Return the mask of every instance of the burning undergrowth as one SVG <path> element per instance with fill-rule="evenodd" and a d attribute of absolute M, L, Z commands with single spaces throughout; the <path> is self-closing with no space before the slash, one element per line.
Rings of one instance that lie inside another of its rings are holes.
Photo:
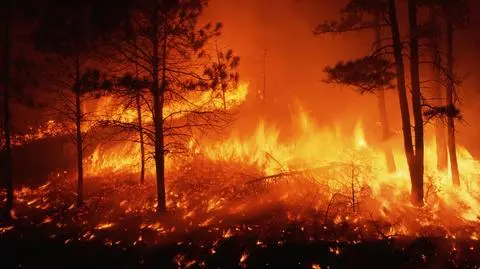
<path fill-rule="evenodd" d="M 449 210 L 450 206 L 444 204 L 439 188 L 427 193 L 427 205 L 421 209 L 385 198 L 398 188 L 395 184 L 383 185 L 377 191 L 368 183 L 377 174 L 372 167 L 354 162 L 334 162 L 309 169 L 281 170 L 269 175 L 254 163 L 213 160 L 200 153 L 168 172 L 168 215 L 160 217 L 155 212 L 156 199 L 154 179 L 150 177 L 140 186 L 137 173 L 119 173 L 108 176 L 90 176 L 85 181 L 85 203 L 81 208 L 76 207 L 75 181 L 69 173 L 52 174 L 47 184 L 35 189 L 23 188 L 15 193 L 18 201 L 13 222 L 3 224 L 0 232 L 4 238 L 21 237 L 33 227 L 52 241 L 75 249 L 84 244 L 94 246 L 99 244 L 113 252 L 129 256 L 132 248 L 145 252 L 134 261 L 136 267 L 158 264 L 159 256 L 147 258 L 153 247 L 166 246 L 162 253 L 167 257 L 163 264 L 170 263 L 180 268 L 203 267 L 214 264 L 226 266 L 222 261 L 229 261 L 228 266 L 239 267 L 273 265 L 276 259 L 268 256 L 268 252 L 291 248 L 288 257 L 300 257 L 305 268 L 327 268 L 328 264 L 337 265 L 366 246 L 373 248 L 378 244 L 379 249 L 390 249 L 399 256 L 414 255 L 410 263 L 427 263 L 438 259 L 439 252 L 452 264 L 464 264 L 475 259 L 478 248 L 478 222 L 464 220 L 458 213 Z M 315 254 L 308 252 L 295 252 L 295 246 L 310 246 L 316 249 Z M 408 202 L 409 196 L 407 191 L 394 197 Z M 431 176 L 427 185 L 438 186 L 438 178 Z M 437 238 L 431 244 L 414 238 Z M 318 255 L 318 248 L 325 254 L 321 260 Z M 21 227 L 31 227 L 27 231 Z M 404 242 L 412 239 L 414 243 Z M 281 265 L 282 258 L 276 264 Z"/>
<path fill-rule="evenodd" d="M 410 205 L 410 185 L 407 165 L 401 150 L 393 147 L 396 166 L 396 172 L 387 171 L 383 149 L 367 142 L 361 120 L 357 123 L 351 135 L 336 128 L 320 127 L 304 112 L 296 117 L 294 138 L 282 138 L 279 130 L 261 122 L 251 136 L 231 136 L 213 141 L 193 137 L 183 147 L 189 151 L 181 156 L 168 155 L 166 161 L 167 206 L 169 213 L 160 217 L 156 212 L 156 197 L 155 170 L 151 156 L 146 159 L 146 181 L 140 185 L 139 172 L 139 145 L 133 141 L 113 141 L 98 144 L 83 161 L 86 173 L 84 189 L 84 206 L 76 207 L 76 173 L 67 172 L 52 174 L 45 185 L 35 189 L 23 188 L 16 192 L 17 201 L 13 223 L 2 223 L 1 234 L 23 236 L 23 227 L 35 227 L 63 245 L 72 245 L 97 242 L 107 247 L 116 248 L 166 246 L 177 249 L 171 260 L 180 267 L 199 265 L 225 250 L 224 246 L 235 242 L 236 265 L 245 266 L 252 260 L 261 261 L 256 250 L 274 249 L 294 244 L 312 244 L 316 242 L 329 242 L 326 251 L 334 257 L 341 256 L 348 247 L 372 241 L 388 242 L 410 238 L 434 238 L 446 240 L 449 255 L 457 255 L 460 242 L 468 244 L 466 253 L 475 253 L 479 226 L 479 188 L 477 172 L 480 165 L 463 147 L 459 149 L 459 163 L 462 173 L 462 186 L 455 187 L 451 185 L 449 172 L 435 170 L 435 143 L 426 143 L 425 206 L 421 208 Z M 146 151 L 151 152 L 151 145 L 147 145 Z M 1 193 L 1 199 L 5 200 L 6 193 Z"/>
<path fill-rule="evenodd" d="M 23 188 L 17 192 L 18 207 L 15 213 L 17 220 L 25 221 L 33 225 L 56 225 L 59 229 L 77 227 L 81 233 L 78 240 L 94 239 L 96 233 L 108 230 L 125 229 L 126 233 L 116 240 L 149 241 L 153 243 L 161 243 L 170 237 L 174 238 L 198 229 L 212 229 L 217 231 L 219 236 L 227 237 L 239 227 L 247 223 L 250 228 L 281 231 L 292 224 L 299 224 L 313 234 L 322 234 L 324 239 L 339 240 L 357 240 L 403 236 L 428 236 L 478 238 L 475 229 L 479 227 L 475 221 L 468 222 L 460 218 L 455 219 L 455 212 L 451 212 L 436 191 L 429 192 L 426 198 L 432 202 L 420 210 L 407 204 L 388 207 L 388 202 L 380 200 L 369 185 L 362 182 L 362 177 L 371 178 L 370 169 L 350 163 L 336 163 L 313 169 L 285 172 L 273 175 L 266 175 L 253 166 L 244 165 L 241 169 L 236 163 L 212 161 L 198 156 L 194 160 L 185 165 L 167 182 L 169 215 L 159 219 L 155 212 L 155 187 L 152 180 L 147 180 L 144 185 L 138 185 L 137 175 L 119 175 L 107 178 L 97 177 L 87 178 L 85 192 L 87 199 L 84 206 L 79 208 L 75 207 L 74 181 L 70 179 L 68 174 L 58 174 L 51 177 L 49 183 L 37 189 Z M 377 193 L 390 193 L 395 186 L 383 186 Z M 333 232 L 341 227 L 341 233 Z M 406 202 L 409 196 L 404 193 Z M 151 234 L 146 238 L 143 233 Z"/>

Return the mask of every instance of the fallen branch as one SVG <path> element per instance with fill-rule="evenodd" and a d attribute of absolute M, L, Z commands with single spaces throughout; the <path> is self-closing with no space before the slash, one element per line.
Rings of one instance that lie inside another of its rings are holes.
<path fill-rule="evenodd" d="M 250 184 L 255 183 L 260 181 L 264 181 L 272 179 L 278 179 L 286 177 L 296 176 L 303 175 L 308 175 L 317 172 L 325 170 L 333 167 L 333 165 L 330 165 L 326 166 L 309 169 L 294 171 L 284 172 L 272 175 L 270 175 L 254 179 L 245 183 L 246 184 Z"/>
<path fill-rule="evenodd" d="M 277 159 L 273 157 L 270 153 L 266 152 L 265 151 L 266 156 L 270 158 L 280 166 L 282 170 L 285 170 L 283 171 L 287 170 L 284 165 L 280 163 Z"/>

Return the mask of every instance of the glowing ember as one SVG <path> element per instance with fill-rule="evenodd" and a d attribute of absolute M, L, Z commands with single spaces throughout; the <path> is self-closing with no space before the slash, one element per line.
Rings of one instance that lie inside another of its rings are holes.
<path fill-rule="evenodd" d="M 52 222 L 52 218 L 48 216 L 46 217 L 45 218 L 43 222 L 44 224 Z"/>
<path fill-rule="evenodd" d="M 4 227 L 0 227 L 0 234 L 6 233 L 7 232 L 15 228 L 13 227 L 15 226 L 8 226 Z"/>
<path fill-rule="evenodd" d="M 233 236 L 233 234 L 231 230 L 231 229 L 226 230 L 228 231 L 224 231 L 223 236 L 225 238 L 231 238 L 229 237 Z"/>
<path fill-rule="evenodd" d="M 341 252 L 339 247 L 335 247 L 335 248 L 330 247 L 329 250 L 330 252 L 336 255 L 340 255 Z"/>
<path fill-rule="evenodd" d="M 108 229 L 114 226 L 116 224 L 112 223 L 102 223 L 98 224 L 95 228 L 97 230 L 103 230 Z"/>
<path fill-rule="evenodd" d="M 248 258 L 248 256 L 249 256 L 247 252 L 245 252 L 241 255 L 240 260 L 240 264 L 245 263 Z"/>

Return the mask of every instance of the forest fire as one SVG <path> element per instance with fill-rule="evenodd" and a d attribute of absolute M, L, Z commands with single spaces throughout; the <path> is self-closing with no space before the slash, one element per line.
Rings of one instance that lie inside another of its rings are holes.
<path fill-rule="evenodd" d="M 5 254 L 0 267 L 17 268 L 333 268 L 477 268 L 480 263 L 480 161 L 477 123 L 472 123 L 479 111 L 475 81 L 480 75 L 470 70 L 468 61 L 479 52 L 465 47 L 476 39 L 470 19 L 480 6 L 468 0 L 415 1 L 377 0 L 316 1 L 130 0 L 37 1 L 6 1 L 2 8 L 1 106 L 0 253 Z"/>
<path fill-rule="evenodd" d="M 437 171 L 435 139 L 427 143 L 426 152 L 427 183 L 426 206 L 420 213 L 409 202 L 410 185 L 407 164 L 400 145 L 395 146 L 394 154 L 397 170 L 392 173 L 388 171 L 382 149 L 369 144 L 365 137 L 362 121 L 357 122 L 352 134 L 343 133 L 339 125 L 331 128 L 317 126 L 307 113 L 300 111 L 295 117 L 295 129 L 297 134 L 288 141 L 280 140 L 280 131 L 261 121 L 250 137 L 239 138 L 233 134 L 222 141 L 188 141 L 189 154 L 180 159 L 166 159 L 167 173 L 173 178 L 169 183 L 174 185 L 181 180 L 181 172 L 188 166 L 195 170 L 202 169 L 196 166 L 207 166 L 214 171 L 219 167 L 224 167 L 221 175 L 215 175 L 210 171 L 205 174 L 198 173 L 197 177 L 205 177 L 205 184 L 217 184 L 234 188 L 233 197 L 241 194 L 243 187 L 238 185 L 268 184 L 272 195 L 267 198 L 293 207 L 304 204 L 302 197 L 313 197 L 309 204 L 309 209 L 324 215 L 322 221 L 338 223 L 348 222 L 359 223 L 370 218 L 395 224 L 388 233 L 392 235 L 416 235 L 425 227 L 434 226 L 441 227 L 446 232 L 477 223 L 479 219 L 479 187 L 475 179 L 480 165 L 464 147 L 458 149 L 459 165 L 463 184 L 459 188 L 451 185 L 449 171 Z M 136 142 L 115 142 L 105 149 L 98 145 L 91 155 L 85 158 L 86 174 L 94 180 L 107 176 L 102 182 L 114 190 L 119 180 L 109 181 L 109 175 L 126 178 L 139 173 L 139 147 Z M 205 208 L 192 208 L 190 203 L 175 202 L 174 197 L 191 195 L 194 187 L 180 183 L 168 204 L 184 211 L 184 221 L 229 207 L 227 215 L 250 211 L 249 207 L 255 197 L 244 196 L 240 205 L 230 204 L 227 198 L 213 189 Z M 25 201 L 26 205 L 38 208 L 44 192 L 32 192 L 29 188 L 17 193 L 20 201 Z M 132 207 L 131 201 L 125 200 L 118 204 L 121 208 L 128 204 L 126 212 L 140 210 Z M 98 223 L 95 230 L 110 229 L 115 223 Z M 305 217 L 299 212 L 289 211 L 289 218 L 293 220 Z M 198 226 L 208 226 L 212 221 L 212 217 L 205 217 Z M 151 160 L 147 166 L 147 174 L 151 176 L 155 173 Z M 234 179 L 229 183 L 227 178 L 238 173 L 243 173 L 240 179 Z M 138 205 L 142 210 L 154 207 L 147 203 Z M 158 231 L 158 224 L 143 225 Z M 23 195 L 32 196 L 28 201 L 22 199 Z M 231 233 L 230 229 L 222 236 L 228 238 Z M 44 185 L 40 190 L 49 189 L 50 185 Z M 136 195 L 147 196 L 149 192 Z M 305 189 L 306 181 L 310 189 Z M 48 204 L 39 208 L 49 208 Z"/>
<path fill-rule="evenodd" d="M 228 162 L 230 170 L 226 173 L 233 174 L 243 171 L 247 167 L 255 169 L 251 174 L 244 174 L 243 185 L 258 181 L 273 182 L 286 180 L 291 189 L 281 194 L 281 200 L 287 203 L 290 196 L 296 197 L 296 181 L 309 180 L 317 190 L 312 189 L 310 195 L 322 188 L 322 193 L 311 204 L 312 209 L 324 212 L 331 203 L 348 204 L 343 212 L 338 212 L 336 218 L 333 212 L 331 218 L 343 221 L 353 215 L 368 217 L 367 213 L 391 222 L 398 222 L 401 218 L 405 219 L 402 228 L 404 234 L 416 234 L 423 226 L 438 225 L 448 229 L 479 222 L 480 210 L 478 195 L 479 187 L 475 179 L 480 165 L 465 148 L 460 147 L 458 153 L 461 176 L 464 183 L 458 188 L 451 185 L 449 171 L 437 171 L 436 166 L 436 147 L 434 139 L 427 143 L 425 161 L 429 179 L 425 212 L 415 215 L 409 201 L 410 185 L 406 160 L 401 151 L 401 145 L 397 145 L 394 153 L 397 169 L 394 173 L 388 172 L 383 151 L 367 143 L 361 121 L 356 126 L 352 135 L 342 133 L 339 128 L 320 128 L 305 112 L 300 112 L 295 128 L 299 134 L 290 141 L 279 141 L 279 131 L 261 121 L 251 136 L 242 139 L 232 136 L 222 141 L 189 144 L 190 152 L 187 158 L 175 161 L 177 168 L 173 167 L 173 160 L 167 160 L 167 171 L 176 179 L 175 173 L 183 166 L 201 159 L 208 161 L 210 166 L 221 166 Z M 138 144 L 125 142 L 114 145 L 104 152 L 99 147 L 84 161 L 87 165 L 87 174 L 96 177 L 111 174 L 135 174 L 139 172 L 138 157 L 139 151 Z M 221 204 L 219 200 L 210 199 L 207 213 Z M 151 163 L 147 168 L 148 174 L 154 174 L 154 168 Z M 412 219 L 405 218 L 406 213 Z M 190 211 L 186 217 L 194 213 Z"/>
<path fill-rule="evenodd" d="M 209 166 L 222 166 L 227 163 L 230 170 L 225 173 L 234 174 L 240 172 L 247 167 L 255 170 L 250 174 L 244 174 L 243 184 L 250 184 L 256 181 L 268 183 L 287 180 L 290 189 L 280 195 L 285 203 L 292 196 L 296 198 L 296 181 L 308 180 L 313 183 L 310 195 L 319 190 L 323 193 L 310 203 L 311 209 L 323 212 L 333 203 L 343 204 L 344 209 L 335 217 L 334 212 L 329 218 L 341 220 L 352 215 L 380 218 L 390 222 L 397 222 L 402 219 L 402 234 L 416 234 L 423 226 L 437 225 L 447 229 L 477 223 L 480 216 L 479 186 L 476 179 L 480 165 L 464 147 L 458 147 L 458 160 L 463 184 L 459 187 L 452 186 L 450 170 L 440 171 L 436 168 L 436 148 L 434 136 L 427 144 L 425 164 L 428 177 L 425 213 L 415 214 L 409 200 L 410 186 L 407 163 L 400 145 L 394 145 L 394 157 L 397 169 L 393 173 L 388 171 L 382 148 L 371 145 L 366 141 L 362 121 L 358 120 L 352 134 L 342 132 L 340 126 L 328 127 L 319 127 L 307 113 L 301 111 L 294 115 L 296 135 L 287 141 L 280 140 L 280 131 L 261 121 L 251 135 L 240 138 L 232 134 L 222 141 L 190 140 L 187 146 L 190 152 L 181 159 L 166 159 L 167 172 L 174 178 L 178 178 L 178 171 L 187 165 L 197 165 L 198 160 L 207 161 Z M 119 175 L 126 174 L 133 175 L 139 173 L 139 145 L 134 142 L 119 142 L 104 148 L 100 145 L 85 160 L 87 176 L 98 177 L 114 174 Z M 239 94 L 235 93 L 229 100 L 238 104 L 238 97 L 246 98 L 246 86 L 241 86 Z M 212 198 L 207 209 L 207 213 L 224 202 Z M 147 167 L 147 174 L 151 175 L 155 173 L 153 162 L 149 161 Z M 185 214 L 187 218 L 195 213 L 191 211 Z M 221 184 L 239 184 L 223 182 Z M 405 218 L 405 213 L 412 218 Z"/>
<path fill-rule="evenodd" d="M 83 232 L 76 238 L 63 239 L 67 245 L 77 241 L 90 241 L 99 236 L 106 246 L 148 244 L 157 244 L 169 237 L 176 237 L 195 227 L 209 227 L 212 247 L 209 255 L 215 255 L 219 242 L 254 232 L 268 235 L 277 231 L 261 231 L 265 228 L 236 224 L 241 219 L 248 219 L 269 212 L 280 204 L 285 210 L 282 219 L 275 222 L 278 229 L 289 223 L 299 223 L 307 236 L 319 236 L 317 229 L 323 230 L 320 236 L 354 245 L 367 238 L 396 238 L 400 236 L 438 236 L 460 240 L 478 241 L 477 225 L 479 213 L 478 186 L 475 180 L 479 163 L 473 159 L 466 149 L 460 148 L 458 156 L 463 185 L 458 189 L 451 185 L 449 171 L 440 172 L 435 169 L 435 143 L 428 143 L 426 156 L 434 156 L 426 161 L 429 180 L 425 207 L 420 211 L 411 205 L 409 199 L 410 189 L 406 161 L 400 150 L 394 152 L 397 168 L 395 173 L 388 173 L 383 152 L 366 141 L 360 120 L 351 136 L 344 134 L 337 128 L 320 128 L 304 113 L 299 116 L 298 134 L 290 144 L 279 139 L 279 131 L 261 122 L 252 136 L 242 139 L 232 136 L 223 141 L 203 143 L 191 148 L 190 157 L 166 166 L 171 179 L 167 183 L 169 190 L 168 203 L 169 209 L 181 217 L 159 222 L 154 218 L 155 202 L 152 198 L 152 181 L 147 181 L 143 187 L 125 185 L 133 175 L 138 174 L 138 147 L 133 143 L 124 142 L 118 143 L 104 152 L 98 147 L 85 161 L 87 165 L 87 185 L 96 186 L 87 202 L 101 210 L 102 217 L 95 217 L 95 211 L 82 213 L 75 225 L 58 214 L 76 215 L 75 203 L 60 199 L 62 190 L 69 190 L 74 183 L 70 177 L 56 176 L 64 181 L 45 185 L 36 190 L 26 188 L 15 193 L 22 212 L 30 211 L 45 212 L 48 216 L 38 220 L 38 225 L 54 225 L 55 229 L 61 229 L 73 225 L 82 227 Z M 111 235 L 107 238 L 98 232 L 115 231 L 126 225 L 125 219 L 142 216 L 136 227 L 137 231 L 127 238 Z M 336 232 L 327 226 L 333 225 L 339 228 L 348 223 L 353 234 L 337 237 Z M 176 261 L 182 267 L 187 267 L 200 262 L 183 257 Z M 239 265 L 244 267 L 250 255 L 245 250 L 238 259 Z M 334 256 L 342 255 L 342 248 L 337 245 L 327 250 Z M 255 243 L 260 249 L 269 247 L 261 241 L 267 239 L 261 236 Z M 14 231 L 14 226 L 7 226 L 0 229 L 1 234 Z M 150 175 L 155 172 L 150 164 L 147 170 Z M 188 173 L 188 169 L 195 171 L 195 179 Z M 37 223 L 34 216 L 28 222 Z M 107 175 L 114 175 L 118 178 L 114 180 Z M 106 193 L 110 193 L 111 197 L 105 200 Z"/>
<path fill-rule="evenodd" d="M 87 166 L 86 173 L 92 176 L 99 176 L 114 173 L 138 173 L 140 169 L 138 158 L 140 154 L 140 144 L 126 141 L 111 145 L 107 145 L 108 149 L 102 149 L 102 145 L 97 146 L 91 156 L 84 160 Z M 212 100 L 209 96 L 214 92 L 207 92 L 187 97 L 189 100 L 189 105 L 202 106 L 202 108 L 208 110 L 203 104 L 215 107 L 224 106 L 229 110 L 233 110 L 244 102 L 248 93 L 248 84 L 242 83 L 235 88 L 225 93 L 222 100 Z M 131 109 L 119 106 L 114 102 L 112 97 L 107 97 L 99 101 L 99 103 L 95 106 L 103 108 L 95 112 L 95 118 L 99 118 L 102 121 L 108 121 L 113 118 L 121 122 L 126 123 L 136 122 L 137 118 L 135 109 Z M 178 106 L 174 103 L 170 107 L 166 107 L 164 111 L 165 115 L 177 115 L 174 117 L 182 117 L 182 111 L 188 110 L 188 107 L 184 107 L 181 102 Z M 192 148 L 195 141 L 193 136 L 188 142 L 186 148 Z M 151 165 L 147 168 L 147 172 L 151 175 L 155 173 L 155 168 Z M 152 118 L 143 118 L 145 124 L 152 124 Z M 171 161 L 167 158 L 166 163 L 167 167 L 171 166 Z"/>

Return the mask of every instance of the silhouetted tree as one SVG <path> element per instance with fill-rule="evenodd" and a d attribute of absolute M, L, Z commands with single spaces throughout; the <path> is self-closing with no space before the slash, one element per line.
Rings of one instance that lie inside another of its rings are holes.
<path fill-rule="evenodd" d="M 342 18 L 338 21 L 324 23 L 317 28 L 317 33 L 344 33 L 350 31 L 373 29 L 377 27 L 387 27 L 391 32 L 390 42 L 369 56 L 345 63 L 341 63 L 335 67 L 326 69 L 330 81 L 356 86 L 363 92 L 384 88 L 391 85 L 391 81 L 395 76 L 401 114 L 405 153 L 409 168 L 412 190 L 412 204 L 423 205 L 423 125 L 422 102 L 420 90 L 419 72 L 418 37 L 414 34 L 410 34 L 410 49 L 412 88 L 412 102 L 415 125 L 415 149 L 411 130 L 410 113 L 407 93 L 403 52 L 403 43 L 401 39 L 399 25 L 397 17 L 397 8 L 395 0 L 350 0 L 342 11 Z M 409 1 L 409 18 L 410 32 L 417 33 L 416 10 L 416 3 Z M 347 72 L 337 72 L 347 68 Z M 391 64 L 388 56 L 394 59 Z M 377 16 L 381 16 L 379 21 Z"/>
<path fill-rule="evenodd" d="M 367 30 L 372 29 L 375 35 L 374 46 L 374 50 L 371 56 L 360 60 L 356 63 L 352 62 L 350 68 L 355 69 L 361 69 L 366 60 L 382 60 L 385 48 L 383 45 L 382 28 L 386 24 L 381 18 L 384 11 L 381 3 L 377 1 L 350 1 L 342 12 L 342 17 L 340 21 L 332 21 L 321 24 L 315 31 L 316 34 L 326 33 L 343 33 L 353 31 Z M 390 130 L 386 108 L 385 91 L 389 85 L 393 87 L 390 82 L 386 77 L 376 77 L 381 81 L 371 78 L 364 77 L 364 82 L 369 79 L 368 83 L 372 83 L 369 89 L 361 88 L 364 86 L 352 84 L 353 86 L 357 86 L 362 92 L 374 92 L 377 96 L 380 120 L 382 129 L 382 139 L 385 141 L 391 137 L 392 133 Z M 387 167 L 390 172 L 396 171 L 395 163 L 391 147 L 385 147 L 384 150 Z M 383 72 L 390 68 L 389 63 L 385 62 L 383 67 L 381 62 L 377 62 L 380 66 L 375 66 L 375 63 L 370 62 L 370 67 L 378 67 L 378 70 Z M 370 17 L 365 19 L 365 12 L 369 13 Z M 367 76 L 365 70 L 355 72 L 360 72 Z M 327 73 L 333 71 L 333 69 L 326 69 Z M 336 80 L 330 75 L 330 81 Z M 382 76 L 382 74 L 375 72 L 377 76 Z"/>
<path fill-rule="evenodd" d="M 431 115 L 441 116 L 447 118 L 447 141 L 450 160 L 450 167 L 452 175 L 452 183 L 456 186 L 460 186 L 460 177 L 459 173 L 456 149 L 455 128 L 455 118 L 459 117 L 459 111 L 456 106 L 455 102 L 456 96 L 456 92 L 455 88 L 458 83 L 455 78 L 454 69 L 454 43 L 454 30 L 457 28 L 467 27 L 469 16 L 469 6 L 467 0 L 422 0 L 421 4 L 429 8 L 431 12 L 431 19 L 434 30 L 432 35 L 438 44 L 443 38 L 445 46 L 444 46 L 446 57 L 446 66 L 442 66 L 442 53 L 438 53 L 433 64 L 438 73 L 439 78 L 443 77 L 446 85 L 446 104 L 442 104 L 434 108 L 433 111 L 429 111 Z M 437 43 L 433 50 L 441 51 L 440 47 Z M 441 26 L 443 23 L 444 27 Z"/>
<path fill-rule="evenodd" d="M 14 202 L 14 190 L 12 164 L 12 135 L 14 134 L 12 104 L 20 104 L 24 106 L 32 107 L 35 105 L 34 98 L 28 90 L 37 83 L 34 75 L 35 67 L 25 51 L 29 50 L 27 45 L 30 40 L 30 32 L 34 18 L 36 3 L 28 0 L 23 0 L 15 1 L 7 0 L 2 2 L 2 26 L 0 44 L 2 52 L 1 72 L 2 74 L 2 99 L 3 109 L 0 111 L 2 127 L 2 132 L 0 142 L 2 150 L 0 157 L 2 167 L 4 171 L 5 186 L 7 190 L 6 209 L 7 214 L 12 210 Z"/>
<path fill-rule="evenodd" d="M 445 96 L 443 88 L 442 77 L 442 66 L 443 62 L 442 57 L 442 52 L 440 46 L 441 40 L 441 36 L 440 32 L 435 34 L 429 35 L 428 40 L 428 44 L 431 48 L 431 57 L 432 63 L 431 68 L 434 82 L 433 91 L 433 98 L 435 98 L 434 105 L 436 107 L 445 107 Z M 436 145 L 437 165 L 437 169 L 440 171 L 445 171 L 448 167 L 448 155 L 446 135 L 443 121 L 441 117 L 437 117 L 435 121 L 435 133 Z M 433 23 L 431 32 L 438 30 L 438 26 Z"/>
<path fill-rule="evenodd" d="M 45 54 L 49 67 L 46 74 L 50 82 L 48 86 L 56 93 L 56 101 L 49 106 L 56 110 L 63 117 L 71 122 L 66 125 L 66 130 L 72 130 L 73 140 L 76 146 L 77 156 L 77 205 L 80 206 L 83 202 L 83 154 L 85 147 L 85 140 L 87 133 L 84 125 L 87 121 L 87 114 L 82 109 L 83 98 L 97 97 L 97 90 L 110 87 L 109 82 L 95 66 L 99 64 L 95 62 L 95 56 L 99 55 L 104 36 L 122 25 L 117 25 L 116 16 L 110 16 L 105 13 L 104 5 L 93 0 L 89 1 L 72 1 L 68 2 L 53 0 L 45 5 L 36 36 L 36 48 Z"/>
<path fill-rule="evenodd" d="M 122 119 L 122 115 L 112 115 L 104 117 L 101 121 L 101 125 L 109 126 L 120 130 L 122 135 L 129 135 L 128 132 L 135 132 L 134 136 L 138 135 L 138 139 L 131 139 L 140 145 L 140 184 L 143 184 L 145 179 L 146 151 L 147 142 L 145 140 L 145 136 L 149 136 L 148 129 L 144 128 L 145 123 L 144 116 L 143 116 L 146 112 L 144 108 L 147 96 L 147 91 L 150 86 L 149 80 L 146 78 L 141 78 L 139 75 L 139 71 L 138 64 L 134 63 L 134 74 L 130 73 L 126 73 L 116 79 L 115 87 L 113 87 L 112 95 L 120 97 L 120 106 L 122 106 L 124 110 L 133 109 L 136 111 L 136 122 L 126 122 Z"/>
<path fill-rule="evenodd" d="M 145 87 L 141 87 L 137 86 L 138 87 L 132 87 L 130 88 L 134 90 L 135 96 L 135 103 L 137 112 L 138 126 L 139 130 L 138 131 L 139 136 L 140 152 L 140 160 L 141 164 L 140 177 L 140 183 L 142 184 L 144 183 L 145 173 L 145 146 L 143 129 L 142 108 L 142 104 L 141 100 L 142 90 L 146 88 Z M 135 79 L 138 80 L 139 78 L 138 64 L 136 62 L 135 64 Z"/>
<path fill-rule="evenodd" d="M 445 16 L 446 39 L 447 55 L 447 107 L 455 108 L 455 97 L 456 97 L 454 73 L 454 29 L 457 27 L 462 27 L 465 23 L 465 19 L 468 18 L 468 2 L 462 0 L 458 1 L 448 0 L 442 0 L 443 4 L 442 9 Z M 460 186 L 460 177 L 459 173 L 456 148 L 455 129 L 455 118 L 457 115 L 449 113 L 448 115 L 447 122 L 448 145 L 450 160 L 450 164 L 452 176 L 452 181 L 455 186 Z"/>
<path fill-rule="evenodd" d="M 390 129 L 388 117 L 387 113 L 386 104 L 385 92 L 382 90 L 378 91 L 377 90 L 379 112 L 380 116 L 380 121 L 382 129 L 382 138 L 384 142 L 391 138 L 392 134 Z M 375 36 L 375 51 L 382 51 L 382 31 L 380 15 L 378 12 L 375 15 L 375 21 L 377 25 L 374 30 Z M 395 162 L 391 146 L 384 149 L 388 170 L 390 172 L 395 172 L 396 170 Z"/>
<path fill-rule="evenodd" d="M 2 15 L 3 21 L 4 47 L 3 52 L 4 56 L 3 85 L 3 110 L 4 118 L 3 122 L 4 138 L 5 142 L 4 151 L 4 161 L 5 177 L 7 193 L 7 201 L 6 205 L 7 215 L 8 216 L 13 207 L 14 193 L 13 187 L 12 166 L 11 141 L 11 117 L 10 106 L 11 84 L 10 77 L 11 61 L 12 57 L 11 52 L 11 5 L 10 0 L 3 1 L 3 10 Z"/>
<path fill-rule="evenodd" d="M 454 77 L 453 67 L 454 63 L 453 52 L 453 48 L 454 30 L 453 21 L 451 17 L 447 15 L 446 22 L 446 31 L 447 35 L 446 39 L 447 49 L 447 77 L 448 75 L 446 99 L 447 99 L 447 107 L 455 107 L 454 99 L 455 97 L 455 86 L 453 81 Z M 457 157 L 456 146 L 455 131 L 455 127 L 454 116 L 449 115 L 447 121 L 447 135 L 448 145 L 450 160 L 450 165 L 452 176 L 452 181 L 455 186 L 460 186 L 460 178 Z"/>
<path fill-rule="evenodd" d="M 191 139 L 196 130 L 211 130 L 223 128 L 229 119 L 225 104 L 224 94 L 238 78 L 234 70 L 240 60 L 230 51 L 209 53 L 209 41 L 220 34 L 221 24 L 199 26 L 198 19 L 207 2 L 203 0 L 178 1 L 174 0 L 147 0 L 137 2 L 131 13 L 129 31 L 124 41 L 113 46 L 122 61 L 138 67 L 138 77 L 147 78 L 149 93 L 144 98 L 154 124 L 143 123 L 142 129 L 148 138 L 153 142 L 157 190 L 157 211 L 161 213 L 166 212 L 165 169 L 165 155 L 169 153 L 184 152 L 185 139 Z M 127 129 L 134 128 L 138 129 L 138 125 L 124 122 L 121 124 Z"/>
<path fill-rule="evenodd" d="M 413 200 L 418 204 L 423 204 L 424 191 L 423 190 L 424 162 L 424 125 L 422 109 L 422 98 L 420 82 L 420 66 L 419 43 L 420 31 L 417 16 L 418 4 L 417 0 L 408 0 L 408 7 L 409 29 L 410 55 L 410 68 L 411 90 L 411 96 L 414 122 L 415 140 L 414 144 L 415 148 L 414 155 L 414 166 L 412 180 L 412 195 L 414 196 Z"/>

